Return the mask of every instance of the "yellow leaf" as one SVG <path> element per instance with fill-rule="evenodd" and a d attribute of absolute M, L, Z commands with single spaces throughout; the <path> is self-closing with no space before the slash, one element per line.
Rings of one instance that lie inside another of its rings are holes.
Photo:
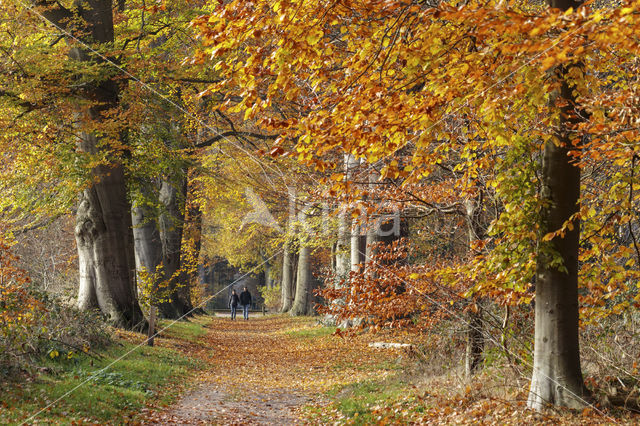
<path fill-rule="evenodd" d="M 314 45 L 318 43 L 323 36 L 324 35 L 323 31 L 317 28 L 310 31 L 306 38 L 307 43 L 310 45 Z"/>
<path fill-rule="evenodd" d="M 552 67 L 555 63 L 555 58 L 551 56 L 547 56 L 542 62 L 542 67 L 543 71 L 548 69 Z"/>

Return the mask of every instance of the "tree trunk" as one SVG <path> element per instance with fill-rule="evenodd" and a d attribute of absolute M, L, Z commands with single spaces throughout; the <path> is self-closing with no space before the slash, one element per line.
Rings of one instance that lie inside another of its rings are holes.
<path fill-rule="evenodd" d="M 265 277 L 264 283 L 265 287 L 270 289 L 274 286 L 272 285 L 271 272 L 271 265 L 268 259 L 263 254 L 262 259 L 263 257 L 263 261 L 264 279 Z"/>
<path fill-rule="evenodd" d="M 350 258 L 351 262 L 351 270 L 356 272 L 360 270 L 362 263 L 362 259 L 363 251 L 361 245 L 361 228 L 356 219 L 354 219 L 352 224 L 351 231 Z"/>
<path fill-rule="evenodd" d="M 477 372 L 482 364 L 485 339 L 483 333 L 483 328 L 482 311 L 480 307 L 477 312 L 469 311 L 467 315 L 466 349 L 465 372 L 466 377 L 469 378 Z"/>
<path fill-rule="evenodd" d="M 335 272 L 338 280 L 345 278 L 349 270 L 349 256 L 348 252 L 349 248 L 349 235 L 348 228 L 349 226 L 347 218 L 346 211 L 342 210 L 338 217 L 338 233 L 336 247 Z"/>
<path fill-rule="evenodd" d="M 78 251 L 79 279 L 78 306 L 82 311 L 98 307 L 115 326 L 130 328 L 143 328 L 145 321 L 137 300 L 135 280 L 135 264 L 130 209 L 127 199 L 124 172 L 121 165 L 95 167 L 93 173 L 98 181 L 81 194 L 76 219 L 75 235 Z M 84 149 L 96 148 L 98 141 L 94 135 L 85 135 L 81 144 Z"/>
<path fill-rule="evenodd" d="M 179 301 L 179 312 L 183 315 L 194 313 L 204 314 L 206 312 L 201 309 L 194 310 L 191 294 L 192 288 L 199 285 L 199 279 L 197 267 L 200 256 L 202 241 L 202 212 L 199 204 L 193 199 L 196 195 L 192 179 L 189 184 L 184 186 L 185 190 L 184 196 L 185 202 L 186 216 L 184 220 L 184 228 L 181 247 L 181 255 L 180 268 L 188 268 L 188 271 L 183 270 L 178 281 L 182 284 L 177 291 L 177 298 Z M 186 256 L 193 257 L 188 260 Z"/>
<path fill-rule="evenodd" d="M 140 270 L 144 269 L 151 274 L 155 273 L 158 266 L 162 260 L 162 247 L 159 234 L 156 215 L 152 208 L 142 205 L 134 205 L 132 212 L 132 219 L 136 265 L 136 269 Z"/>
<path fill-rule="evenodd" d="M 579 223 L 576 218 L 571 229 L 566 230 L 564 237 L 558 236 L 551 241 L 549 248 L 553 249 L 562 260 L 562 268 L 552 265 L 550 251 L 539 253 L 535 289 L 535 326 L 534 361 L 528 404 L 531 409 L 540 410 L 547 404 L 579 409 L 585 406 L 586 393 L 581 372 L 579 349 L 578 268 Z M 554 136 L 560 146 L 556 145 L 553 140 L 547 142 L 544 152 L 542 182 L 542 198 L 549 203 L 542 209 L 541 226 L 543 233 L 556 231 L 577 212 L 580 193 L 580 169 L 570 161 L 569 151 L 578 147 L 572 146 L 570 131 L 577 119 L 574 96 L 566 81 L 567 68 L 559 68 L 554 70 L 561 81 L 561 88 L 555 99 L 560 107 L 560 121 Z M 566 10 L 571 7 L 577 8 L 578 4 L 569 0 L 550 0 L 550 6 Z"/>
<path fill-rule="evenodd" d="M 540 411 L 546 403 L 573 408 L 580 408 L 584 406 L 584 389 L 579 356 L 579 317 L 577 288 L 579 225 L 576 220 L 573 224 L 573 230 L 567 230 L 564 237 L 557 237 L 552 240 L 551 245 L 561 258 L 565 271 L 550 265 L 550 257 L 540 253 L 535 288 L 535 333 L 534 364 L 528 403 L 529 407 Z M 553 203 L 543 210 L 543 228 L 547 233 L 560 229 L 571 216 L 578 211 L 577 204 L 579 196 L 580 174 L 579 168 L 570 163 L 567 147 L 558 147 L 550 141 L 544 149 L 543 197 Z"/>
<path fill-rule="evenodd" d="M 338 231 L 336 247 L 336 266 L 335 271 L 338 281 L 347 277 L 350 270 L 350 223 L 346 208 L 347 207 L 343 205 L 338 216 Z M 351 177 L 354 167 L 357 167 L 357 163 L 352 155 L 345 153 L 344 158 L 345 180 L 349 181 Z"/>
<path fill-rule="evenodd" d="M 374 278 L 369 269 L 375 269 L 375 265 L 370 262 L 374 262 L 375 251 L 374 246 L 378 241 L 378 221 L 372 218 L 371 217 L 366 225 L 365 254 L 364 266 L 365 268 L 365 276 L 370 278 Z"/>
<path fill-rule="evenodd" d="M 175 183 L 163 180 L 159 195 L 159 201 L 165 211 L 159 216 L 158 223 L 162 244 L 162 260 L 164 271 L 164 278 L 170 280 L 169 285 L 171 296 L 169 300 L 158 305 L 159 311 L 164 318 L 178 319 L 188 309 L 185 303 L 179 296 L 179 286 L 187 286 L 178 272 L 180 268 L 184 225 L 184 211 L 186 192 L 186 178 L 180 177 Z"/>
<path fill-rule="evenodd" d="M 295 297 L 293 304 L 289 312 L 291 315 L 296 316 L 305 315 L 309 313 L 309 306 L 310 292 L 312 289 L 310 263 L 310 257 L 311 251 L 309 247 L 303 244 L 299 250 Z"/>
<path fill-rule="evenodd" d="M 110 164 L 96 167 L 92 170 L 93 185 L 80 193 L 75 232 L 78 251 L 79 277 L 78 308 L 83 309 L 99 308 L 115 325 L 128 328 L 141 328 L 146 324 L 137 300 L 135 278 L 135 264 L 131 223 L 131 211 L 127 197 L 124 169 L 118 158 L 110 158 Z M 72 19 L 77 18 L 84 32 L 80 37 L 87 43 L 109 44 L 114 41 L 112 2 L 108 0 L 89 0 L 81 3 L 77 1 L 74 11 L 62 8 L 57 2 L 38 1 L 33 3 L 47 7 L 42 11 L 45 17 L 62 28 L 66 28 Z M 115 78 L 84 85 L 82 95 L 93 103 L 88 112 L 90 123 L 85 123 L 90 128 L 104 121 L 106 116 L 119 105 L 119 88 Z M 102 143 L 96 133 L 81 132 L 78 151 L 96 154 L 103 150 Z M 79 62 L 98 63 L 101 59 L 80 48 L 72 48 L 69 54 L 70 58 Z"/>
<path fill-rule="evenodd" d="M 281 312 L 287 312 L 291 309 L 293 297 L 293 279 L 292 275 L 293 269 L 293 257 L 289 243 L 285 242 L 283 251 L 282 272 L 281 294 L 282 300 L 282 305 Z"/>
<path fill-rule="evenodd" d="M 475 374 L 482 364 L 485 340 L 484 335 L 484 325 L 482 317 L 482 308 L 479 300 L 476 300 L 477 309 L 467 311 L 467 333 L 465 372 L 466 377 L 469 378 Z M 482 216 L 483 193 L 481 190 L 475 200 L 470 199 L 465 201 L 465 208 L 469 245 L 471 250 L 471 244 L 478 240 L 484 240 L 487 228 L 486 221 Z M 477 256 L 479 253 L 471 251 L 472 256 Z"/>

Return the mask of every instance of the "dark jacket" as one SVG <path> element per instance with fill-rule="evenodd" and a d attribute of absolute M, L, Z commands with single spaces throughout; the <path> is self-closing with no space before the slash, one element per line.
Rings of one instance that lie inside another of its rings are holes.
<path fill-rule="evenodd" d="M 236 294 L 232 294 L 230 298 L 229 305 L 229 307 L 237 307 L 239 303 L 239 296 Z"/>
<path fill-rule="evenodd" d="M 240 304 L 243 305 L 250 305 L 252 300 L 251 295 L 248 290 L 246 290 L 240 293 Z"/>

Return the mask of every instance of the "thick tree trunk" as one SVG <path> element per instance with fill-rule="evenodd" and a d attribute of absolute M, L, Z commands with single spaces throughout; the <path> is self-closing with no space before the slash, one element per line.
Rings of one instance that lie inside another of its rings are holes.
<path fill-rule="evenodd" d="M 290 315 L 297 316 L 309 314 L 310 291 L 312 290 L 311 263 L 310 254 L 311 256 L 311 250 L 307 245 L 302 245 L 299 251 L 297 272 L 295 296 L 292 307 L 289 311 Z"/>
<path fill-rule="evenodd" d="M 165 279 L 170 279 L 169 285 L 171 296 L 169 301 L 159 304 L 158 309 L 162 316 L 166 318 L 176 319 L 183 315 L 189 309 L 185 302 L 180 296 L 180 286 L 187 286 L 184 275 L 179 273 L 181 262 L 182 245 L 184 225 L 184 210 L 187 184 L 185 177 L 181 177 L 175 182 L 163 181 L 160 189 L 159 200 L 164 209 L 158 220 L 158 225 L 162 243 L 162 261 Z"/>
<path fill-rule="evenodd" d="M 282 300 L 282 305 L 281 312 L 287 312 L 291 309 L 293 298 L 293 256 L 289 242 L 285 242 L 283 251 L 282 272 L 281 294 Z"/>
<path fill-rule="evenodd" d="M 100 166 L 94 169 L 94 174 L 98 179 L 96 183 L 81 194 L 77 213 L 75 232 L 79 258 L 79 279 L 78 308 L 86 310 L 98 307 L 115 326 L 130 328 L 144 328 L 144 318 L 137 299 L 135 281 L 135 265 L 130 210 L 126 195 L 126 188 L 123 168 L 119 164 L 110 167 Z M 86 149 L 97 144 L 99 140 L 91 135 L 85 135 L 82 145 Z"/>
<path fill-rule="evenodd" d="M 550 257 L 541 253 L 537 270 L 535 289 L 535 333 L 534 364 L 528 403 L 529 407 L 540 411 L 546 403 L 573 408 L 580 408 L 584 406 L 584 389 L 579 352 L 578 269 L 578 255 L 579 225 L 576 219 L 573 223 L 573 229 L 565 232 L 564 238 L 558 236 L 552 240 L 552 247 L 562 259 L 564 271 L 555 266 L 551 266 Z M 570 163 L 567 147 L 560 147 L 550 142 L 545 148 L 543 182 L 544 187 L 543 195 L 551 204 L 543 212 L 544 230 L 550 232 L 560 229 L 571 216 L 578 211 L 580 176 L 579 168 Z"/>
<path fill-rule="evenodd" d="M 139 272 L 143 268 L 151 274 L 155 273 L 158 266 L 162 260 L 162 247 L 159 232 L 157 226 L 157 218 L 155 213 L 152 208 L 142 205 L 135 205 L 132 210 L 132 220 L 135 252 L 136 268 Z"/>
<path fill-rule="evenodd" d="M 586 394 L 581 371 L 579 349 L 578 268 L 579 224 L 577 218 L 563 236 L 558 236 L 551 241 L 551 247 L 562 260 L 562 268 L 552 265 L 552 255 L 544 251 L 539 254 L 535 287 L 535 326 L 534 361 L 528 404 L 531 409 L 540 410 L 547 404 L 576 408 L 584 408 Z M 580 169 L 570 161 L 569 150 L 580 149 L 572 145 L 569 129 L 576 123 L 575 98 L 566 81 L 567 69 L 558 67 L 556 73 L 562 84 L 556 100 L 560 106 L 560 121 L 555 135 L 559 146 L 552 140 L 546 144 L 543 159 L 542 196 L 548 203 L 542 211 L 542 232 L 552 232 L 559 229 L 577 212 L 580 193 Z M 571 7 L 577 8 L 578 4 L 569 0 L 551 0 L 550 5 L 565 10 Z"/>
<path fill-rule="evenodd" d="M 131 211 L 127 198 L 125 177 L 123 167 L 119 160 L 112 158 L 110 164 L 98 166 L 92 170 L 93 184 L 80 195 L 75 232 L 78 251 L 80 276 L 77 306 L 81 309 L 99 308 L 115 325 L 130 328 L 143 327 L 145 322 L 137 300 L 135 278 L 135 264 L 131 223 Z M 88 43 L 108 44 L 114 41 L 112 2 L 108 0 L 89 0 L 76 3 L 77 9 L 64 9 L 57 2 L 37 1 L 33 4 L 47 7 L 42 11 L 45 17 L 63 29 L 76 17 L 84 32 L 80 37 Z M 84 85 L 82 95 L 93 103 L 88 112 L 90 123 L 86 123 L 90 129 L 105 120 L 105 116 L 119 105 L 119 86 L 113 78 Z M 82 132 L 79 143 L 78 151 L 96 154 L 102 150 L 102 142 L 95 133 Z M 80 62 L 97 63 L 100 59 L 80 48 L 71 48 L 69 58 Z"/>

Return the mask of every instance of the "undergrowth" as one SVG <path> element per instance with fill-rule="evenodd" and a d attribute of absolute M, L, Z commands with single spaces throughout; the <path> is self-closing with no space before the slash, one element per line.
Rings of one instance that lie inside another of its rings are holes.
<path fill-rule="evenodd" d="M 31 361 L 39 366 L 27 375 L 5 377 L 2 387 L 7 390 L 0 395 L 0 424 L 17 424 L 36 421 L 53 424 L 85 423 L 134 422 L 142 416 L 147 406 L 165 406 L 173 402 L 189 378 L 206 367 L 204 363 L 174 348 L 164 346 L 187 345 L 203 333 L 209 319 L 185 323 L 176 323 L 165 334 L 167 338 L 157 338 L 155 347 L 137 346 L 145 340 L 143 335 L 121 332 L 111 338 L 110 343 L 87 353 L 69 351 L 42 353 Z"/>
<path fill-rule="evenodd" d="M 45 292 L 26 287 L 23 291 L 29 295 L 29 299 L 34 301 L 30 321 L 15 321 L 13 328 L 4 333 L 0 333 L 0 347 L 3 351 L 0 355 L 0 381 L 13 375 L 27 373 L 39 368 L 40 360 L 43 356 L 52 358 L 65 357 L 70 358 L 82 353 L 91 353 L 99 350 L 110 344 L 111 340 L 108 325 L 98 313 L 89 311 L 81 311 L 63 302 L 58 298 Z"/>

